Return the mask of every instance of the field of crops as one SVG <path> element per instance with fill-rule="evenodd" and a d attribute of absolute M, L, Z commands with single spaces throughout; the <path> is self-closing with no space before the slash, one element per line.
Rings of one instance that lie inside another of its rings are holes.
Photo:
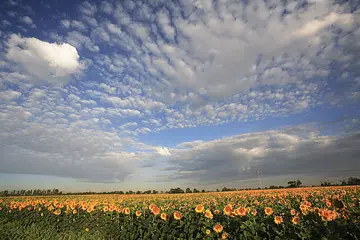
<path fill-rule="evenodd" d="M 210 193 L 188 194 L 125 195 L 58 196 L 54 197 L 16 197 L 0 199 L 0 239 L 142 239 L 292 239 L 360 239 L 360 222 L 359 191 L 354 187 L 333 187 L 329 188 L 310 188 Z"/>

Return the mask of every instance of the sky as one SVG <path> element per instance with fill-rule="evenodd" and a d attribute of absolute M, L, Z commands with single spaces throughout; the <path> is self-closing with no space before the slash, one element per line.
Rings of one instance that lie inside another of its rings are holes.
<path fill-rule="evenodd" d="M 0 148 L 0 189 L 58 188 L 63 191 L 164 190 L 177 187 L 213 190 L 221 187 L 254 188 L 275 185 L 286 185 L 288 181 L 299 179 L 306 185 L 318 184 L 322 181 L 336 181 L 360 175 L 360 1 L 330 0 L 301 0 L 293 1 L 261 0 L 241 1 L 223 0 L 137 1 L 133 0 L 111 1 L 8 0 L 0 2 Z"/>

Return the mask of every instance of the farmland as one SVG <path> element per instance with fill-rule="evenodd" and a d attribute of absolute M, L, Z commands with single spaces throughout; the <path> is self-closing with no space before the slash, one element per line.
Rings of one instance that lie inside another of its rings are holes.
<path fill-rule="evenodd" d="M 360 224 L 359 189 L 351 187 L 307 188 L 272 190 L 260 190 L 231 192 L 184 194 L 124 195 L 92 195 L 37 197 L 10 197 L 0 199 L 0 233 L 1 239 L 324 239 L 359 239 L 360 233 Z"/>

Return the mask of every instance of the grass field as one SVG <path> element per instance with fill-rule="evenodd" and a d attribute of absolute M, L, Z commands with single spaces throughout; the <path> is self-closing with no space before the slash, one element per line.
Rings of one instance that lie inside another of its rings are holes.
<path fill-rule="evenodd" d="M 308 188 L 210 193 L 188 194 L 123 195 L 94 195 L 38 197 L 21 197 L 1 198 L 0 203 L 0 239 L 7 239 L 154 239 L 323 239 L 359 239 L 360 233 L 360 222 L 359 191 L 354 187 L 332 187 L 330 188 Z"/>

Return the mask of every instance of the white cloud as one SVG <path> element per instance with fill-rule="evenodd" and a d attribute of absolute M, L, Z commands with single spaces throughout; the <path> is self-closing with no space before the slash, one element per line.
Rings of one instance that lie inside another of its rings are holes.
<path fill-rule="evenodd" d="M 79 10 L 80 12 L 84 14 L 89 16 L 93 16 L 97 11 L 97 9 L 96 5 L 92 4 L 87 1 L 85 1 L 80 5 Z"/>
<path fill-rule="evenodd" d="M 157 153 L 162 156 L 171 156 L 171 154 L 169 150 L 165 147 L 161 148 L 162 147 L 157 147 L 159 148 L 156 148 Z"/>
<path fill-rule="evenodd" d="M 127 117 L 139 117 L 141 116 L 141 112 L 135 109 L 119 109 L 118 111 L 122 116 Z"/>
<path fill-rule="evenodd" d="M 295 35 L 299 37 L 308 37 L 316 34 L 323 29 L 333 24 L 339 22 L 337 23 L 343 24 L 352 25 L 353 21 L 352 20 L 352 15 L 350 14 L 339 14 L 332 12 L 326 16 L 322 19 L 320 20 L 316 19 L 312 20 L 299 29 L 295 31 Z"/>
<path fill-rule="evenodd" d="M 83 23 L 79 21 L 74 20 L 72 21 L 71 22 L 71 26 L 76 29 L 84 31 L 87 30 L 87 26 Z"/>
<path fill-rule="evenodd" d="M 15 99 L 22 95 L 22 93 L 20 92 L 15 91 L 11 90 L 7 90 L 0 92 L 0 100 L 10 101 Z"/>
<path fill-rule="evenodd" d="M 102 1 L 101 4 L 101 10 L 106 13 L 109 14 L 111 14 L 113 10 L 113 8 L 114 8 L 112 4 L 106 1 Z"/>
<path fill-rule="evenodd" d="M 308 107 L 308 103 L 307 100 L 303 100 L 303 101 L 297 103 L 296 105 L 296 109 L 301 110 L 303 110 L 307 108 Z"/>
<path fill-rule="evenodd" d="M 116 89 L 115 87 L 112 87 L 106 84 L 102 83 L 98 85 L 100 86 L 99 87 L 105 90 L 105 92 L 113 94 L 115 93 Z"/>
<path fill-rule="evenodd" d="M 2 20 L 1 22 L 1 26 L 6 27 L 8 27 L 12 25 L 11 22 L 10 22 L 6 20 Z"/>
<path fill-rule="evenodd" d="M 107 27 L 109 31 L 110 32 L 116 35 L 120 36 L 122 33 L 121 29 L 117 26 L 111 23 L 107 23 Z"/>
<path fill-rule="evenodd" d="M 121 129 L 124 129 L 136 127 L 139 125 L 135 122 L 128 122 L 120 126 Z"/>
<path fill-rule="evenodd" d="M 69 32 L 67 37 L 66 39 L 69 43 L 77 48 L 81 48 L 84 47 L 93 52 L 99 52 L 100 48 L 96 45 L 94 43 L 90 38 L 84 35 L 77 31 L 73 31 Z"/>
<path fill-rule="evenodd" d="M 166 36 L 169 40 L 174 40 L 174 39 L 176 32 L 174 28 L 171 25 L 168 14 L 165 12 L 159 12 L 157 15 L 157 21 L 158 21 L 160 25 L 162 30 Z"/>
<path fill-rule="evenodd" d="M 71 21 L 66 19 L 64 19 L 60 21 L 60 24 L 65 28 L 69 28 L 71 23 Z"/>
<path fill-rule="evenodd" d="M 84 66 L 80 61 L 76 48 L 66 43 L 59 44 L 55 43 L 50 43 L 34 38 L 27 38 L 14 34 L 12 34 L 8 40 L 8 47 L 6 55 L 7 59 L 22 65 L 26 72 L 33 76 L 34 81 L 45 81 L 56 84 L 63 84 L 69 81 L 71 75 L 78 74 L 83 70 Z"/>
<path fill-rule="evenodd" d="M 103 100 L 111 103 L 115 106 L 123 108 L 128 107 L 132 107 L 138 109 L 142 109 L 149 110 L 153 109 L 160 110 L 164 110 L 166 105 L 161 102 L 150 99 L 149 99 L 142 97 L 135 97 L 131 96 L 126 98 L 122 98 L 111 96 L 103 95 Z"/>
<path fill-rule="evenodd" d="M 24 16 L 21 20 L 23 20 L 21 21 L 29 25 L 32 25 L 33 23 L 32 19 L 28 16 Z"/>
<path fill-rule="evenodd" d="M 82 22 L 76 20 L 72 20 L 64 19 L 60 21 L 61 26 L 68 29 L 69 28 L 74 28 L 81 31 L 85 31 L 87 30 L 87 26 Z"/>

